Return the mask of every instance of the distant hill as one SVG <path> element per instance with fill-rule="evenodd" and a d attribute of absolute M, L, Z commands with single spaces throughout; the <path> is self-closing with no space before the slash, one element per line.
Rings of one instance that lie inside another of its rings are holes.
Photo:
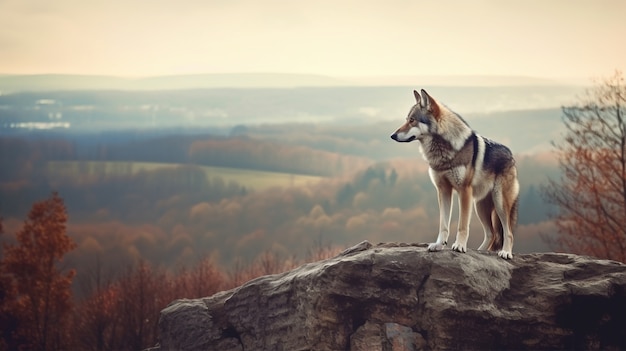
<path fill-rule="evenodd" d="M 34 91 L 85 90 L 170 90 L 216 88 L 279 88 L 312 87 L 365 86 L 414 86 L 418 87 L 435 86 L 465 87 L 470 86 L 486 87 L 493 86 L 553 86 L 578 84 L 571 80 L 565 81 L 530 77 L 514 76 L 483 76 L 473 75 L 429 76 L 389 76 L 347 77 L 337 78 L 323 75 L 303 74 L 269 73 L 230 73 L 228 74 L 203 74 L 160 76 L 139 78 L 93 75 L 48 74 L 24 75 L 0 75 L 0 94 Z"/>
<path fill-rule="evenodd" d="M 388 76 L 354 77 L 349 79 L 361 85 L 384 86 L 436 86 L 459 87 L 491 87 L 498 86 L 505 87 L 528 86 L 546 86 L 585 85 L 589 84 L 589 80 L 582 78 L 572 78 L 552 79 L 536 77 L 522 76 L 494 75 L 407 75 L 403 76 Z"/>
<path fill-rule="evenodd" d="M 236 73 L 234 74 L 206 74 L 163 76 L 140 78 L 133 78 L 109 76 L 87 75 L 48 74 L 28 75 L 0 75 L 0 92 L 7 93 L 30 91 L 86 90 L 170 90 L 208 88 L 281 88 L 315 86 L 328 86 L 351 85 L 350 83 L 330 77 L 319 75 L 297 74 L 261 73 Z"/>

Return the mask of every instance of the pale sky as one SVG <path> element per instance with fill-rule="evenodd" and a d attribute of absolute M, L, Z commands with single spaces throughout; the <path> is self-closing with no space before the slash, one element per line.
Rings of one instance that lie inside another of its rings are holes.
<path fill-rule="evenodd" d="M 96 74 L 134 77 L 202 73 L 235 73 L 258 72 L 319 74 L 332 76 L 475 75 L 515 75 L 539 77 L 590 77 L 607 76 L 617 69 L 626 70 L 626 0 L 456 0 L 306 0 L 0 0 L 0 74 L 28 74 L 51 73 Z"/>

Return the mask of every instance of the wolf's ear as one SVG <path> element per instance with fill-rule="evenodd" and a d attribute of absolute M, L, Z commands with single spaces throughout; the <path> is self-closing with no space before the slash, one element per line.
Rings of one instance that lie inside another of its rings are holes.
<path fill-rule="evenodd" d="M 430 111 L 433 116 L 433 117 L 438 118 L 440 115 L 440 109 L 436 101 L 423 89 L 421 91 L 422 97 L 424 101 L 424 107 L 429 111 Z"/>
<path fill-rule="evenodd" d="M 413 91 L 417 104 L 421 104 L 420 103 L 421 98 L 419 92 L 418 94 L 417 90 L 415 90 Z"/>

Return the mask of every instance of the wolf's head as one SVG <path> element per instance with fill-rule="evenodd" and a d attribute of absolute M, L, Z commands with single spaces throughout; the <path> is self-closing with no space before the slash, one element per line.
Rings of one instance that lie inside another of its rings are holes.
<path fill-rule="evenodd" d="M 441 115 L 440 107 L 436 101 L 431 97 L 430 97 L 426 91 L 422 89 L 421 94 L 414 90 L 414 95 L 417 103 L 411 108 L 404 124 L 391 135 L 392 139 L 398 142 L 410 142 L 416 140 L 420 140 L 424 136 L 432 133 Z"/>

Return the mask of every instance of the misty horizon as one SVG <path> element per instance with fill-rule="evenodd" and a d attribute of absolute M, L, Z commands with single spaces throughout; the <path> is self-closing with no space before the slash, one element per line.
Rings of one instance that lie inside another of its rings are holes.
<path fill-rule="evenodd" d="M 493 75 L 407 75 L 403 76 L 393 75 L 329 76 L 331 75 L 257 72 L 248 73 L 209 73 L 137 77 L 127 76 L 51 73 L 47 74 L 0 74 L 0 94 L 34 91 L 79 90 L 165 90 L 215 88 L 288 88 L 311 87 L 391 87 L 395 86 L 420 87 L 491 87 L 502 86 L 506 87 L 517 86 L 589 86 L 594 77 L 571 77 L 551 78 L 527 76 Z"/>
<path fill-rule="evenodd" d="M 45 91 L 0 95 L 0 135 L 15 135 L 49 129 L 71 134 L 85 134 L 133 131 L 147 133 L 213 134 L 228 136 L 240 126 L 256 128 L 271 125 L 300 124 L 316 127 L 331 126 L 339 128 L 359 122 L 358 128 L 368 129 L 386 125 L 391 129 L 404 118 L 408 109 L 414 104 L 413 87 L 382 86 L 337 87 L 262 88 L 218 88 L 144 91 L 88 90 Z M 511 143 L 515 152 L 534 152 L 550 148 L 550 143 L 561 129 L 560 108 L 573 102 L 585 89 L 580 86 L 521 86 L 451 87 L 443 86 L 426 88 L 437 100 L 463 116 L 480 133 Z M 388 137 L 385 133 L 375 138 L 382 142 Z M 503 128 L 504 123 L 517 129 Z M 521 132 L 526 138 L 518 138 Z"/>

